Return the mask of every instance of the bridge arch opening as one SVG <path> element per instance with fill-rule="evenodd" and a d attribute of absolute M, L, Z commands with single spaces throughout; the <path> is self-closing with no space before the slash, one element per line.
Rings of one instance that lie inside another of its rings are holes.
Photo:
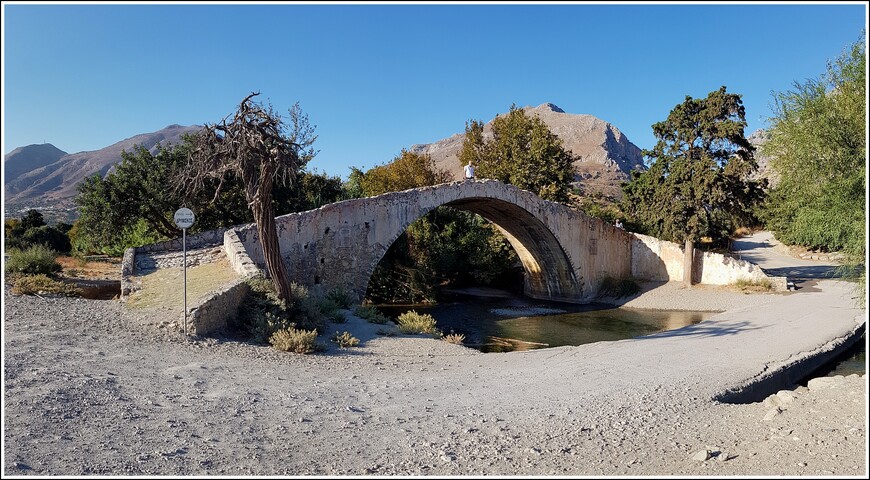
<path fill-rule="evenodd" d="M 479 215 L 492 224 L 506 239 L 518 257 L 523 269 L 522 281 L 524 294 L 532 298 L 563 301 L 576 301 L 582 296 L 582 289 L 575 275 L 575 270 L 569 258 L 556 238 L 547 226 L 531 212 L 511 202 L 495 198 L 485 197 L 467 197 L 445 202 L 442 206 Z M 372 276 L 389 249 L 413 223 L 439 206 L 434 206 L 415 218 L 409 220 L 389 245 L 383 246 L 383 251 L 368 273 L 367 296 L 372 288 Z"/>

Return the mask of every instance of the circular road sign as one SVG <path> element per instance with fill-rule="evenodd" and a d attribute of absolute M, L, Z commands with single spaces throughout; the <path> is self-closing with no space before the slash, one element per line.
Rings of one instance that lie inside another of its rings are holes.
<path fill-rule="evenodd" d="M 187 208 L 180 208 L 175 212 L 174 217 L 174 221 L 176 225 L 180 228 L 184 229 L 188 228 L 194 224 L 195 218 L 193 211 Z"/>

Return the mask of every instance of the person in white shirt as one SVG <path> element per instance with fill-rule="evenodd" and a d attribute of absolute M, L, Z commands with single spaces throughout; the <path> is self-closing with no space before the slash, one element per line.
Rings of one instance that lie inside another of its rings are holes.
<path fill-rule="evenodd" d="M 470 160 L 466 166 L 464 166 L 465 178 L 467 180 L 474 180 L 475 176 L 474 172 L 475 168 L 472 164 Z"/>

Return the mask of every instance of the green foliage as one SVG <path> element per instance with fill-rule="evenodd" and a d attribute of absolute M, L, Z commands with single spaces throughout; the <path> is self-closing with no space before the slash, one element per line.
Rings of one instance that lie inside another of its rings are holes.
<path fill-rule="evenodd" d="M 620 298 L 630 296 L 640 292 L 640 287 L 635 280 L 628 278 L 623 278 L 619 279 L 607 276 L 603 279 L 599 288 L 599 296 L 605 297 Z"/>
<path fill-rule="evenodd" d="M 337 287 L 327 293 L 325 297 L 335 303 L 340 308 L 349 309 L 356 301 L 355 295 L 343 287 Z"/>
<path fill-rule="evenodd" d="M 358 346 L 360 342 L 359 339 L 351 335 L 348 331 L 341 332 L 343 333 L 336 332 L 331 339 L 333 342 L 337 343 L 340 348 L 348 348 Z"/>
<path fill-rule="evenodd" d="M 644 154 L 652 163 L 646 172 L 632 172 L 632 180 L 623 187 L 624 194 L 623 209 L 649 234 L 676 242 L 692 241 L 697 242 L 703 237 L 710 237 L 715 245 L 727 241 L 729 235 L 738 224 L 750 222 L 753 209 L 762 199 L 764 184 L 750 179 L 750 175 L 758 168 L 754 158 L 754 147 L 744 138 L 745 112 L 740 95 L 727 93 L 724 86 L 701 100 L 687 96 L 684 102 L 675 106 L 665 121 L 653 124 L 653 131 L 658 141 L 652 150 L 645 150 Z"/>
<path fill-rule="evenodd" d="M 327 296 L 317 299 L 317 305 L 321 314 L 325 316 L 327 320 L 333 323 L 346 323 L 346 318 L 345 313 L 341 310 L 342 306 L 338 304 L 336 300 Z"/>
<path fill-rule="evenodd" d="M 445 207 L 439 207 L 414 223 L 395 241 L 376 268 L 370 280 L 366 297 L 376 303 L 435 302 L 435 286 L 448 284 L 456 286 L 479 284 L 510 288 L 521 282 L 521 276 L 518 257 L 506 239 L 490 224 L 478 215 Z"/>
<path fill-rule="evenodd" d="M 5 274 L 44 275 L 52 275 L 62 270 L 61 265 L 56 261 L 57 253 L 46 245 L 38 244 L 22 249 L 10 249 L 8 252 L 8 258 L 5 265 Z"/>
<path fill-rule="evenodd" d="M 450 175 L 446 172 L 437 168 L 430 156 L 413 153 L 403 149 L 400 155 L 394 158 L 390 163 L 375 167 L 362 174 L 358 169 L 353 169 L 351 181 L 356 181 L 363 196 L 373 196 L 385 193 L 444 183 L 450 181 Z M 352 190 L 356 190 L 356 186 L 352 184 L 347 186 Z"/>
<path fill-rule="evenodd" d="M 290 327 L 279 329 L 269 336 L 268 341 L 276 350 L 294 353 L 305 354 L 312 353 L 323 349 L 316 341 L 318 334 L 316 330 L 303 330 Z"/>
<path fill-rule="evenodd" d="M 818 78 L 795 84 L 792 90 L 776 93 L 774 97 L 774 112 L 767 140 L 762 147 L 762 152 L 771 158 L 770 165 L 780 179 L 771 192 L 763 214 L 768 228 L 775 232 L 777 238 L 785 243 L 805 246 L 812 249 L 844 252 L 848 265 L 843 272 L 855 272 L 859 278 L 862 294 L 866 280 L 862 265 L 866 264 L 866 124 L 866 41 L 863 37 L 827 66 L 827 72 Z"/>
<path fill-rule="evenodd" d="M 45 226 L 44 216 L 38 211 L 34 209 L 29 209 L 21 219 L 20 222 L 20 228 L 24 231 L 34 228 Z"/>
<path fill-rule="evenodd" d="M 381 324 L 385 324 L 389 322 L 389 318 L 384 315 L 375 307 L 371 305 L 359 305 L 354 311 L 355 315 L 366 320 L 370 323 Z"/>
<path fill-rule="evenodd" d="M 82 254 L 99 253 L 117 255 L 127 248 L 178 237 L 181 233 L 172 220 L 173 213 L 184 204 L 196 213 L 196 223 L 188 230 L 188 234 L 252 222 L 253 216 L 248 206 L 242 181 L 234 177 L 226 178 L 216 196 L 217 186 L 222 183 L 217 179 L 205 179 L 203 188 L 193 192 L 182 192 L 171 187 L 186 164 L 194 136 L 186 136 L 180 145 L 159 146 L 155 154 L 140 146 L 135 146 L 132 152 L 122 152 L 122 161 L 107 176 L 94 175 L 81 183 L 76 201 L 81 215 L 70 234 L 75 251 Z M 277 215 L 312 209 L 339 200 L 344 194 L 341 178 L 301 171 L 296 173 L 296 183 L 279 183 L 274 186 L 272 204 Z"/>
<path fill-rule="evenodd" d="M 38 274 L 36 275 L 28 275 L 16 276 L 13 285 L 12 292 L 21 295 L 46 294 L 62 295 L 72 297 L 82 297 L 82 290 L 72 284 L 54 279 L 44 274 Z"/>
<path fill-rule="evenodd" d="M 237 321 L 242 329 L 247 331 L 253 341 L 260 343 L 266 342 L 276 331 L 297 328 L 308 330 L 322 331 L 324 327 L 324 318 L 314 298 L 310 297 L 306 288 L 295 283 L 291 284 L 291 298 L 288 302 L 284 302 L 279 299 L 271 282 L 263 278 L 256 278 L 246 281 L 252 291 L 244 300 L 240 306 Z"/>
<path fill-rule="evenodd" d="M 408 334 L 433 334 L 437 332 L 435 319 L 430 314 L 420 314 L 413 310 L 400 314 L 397 319 L 397 323 L 401 332 Z"/>
<path fill-rule="evenodd" d="M 4 223 L 4 228 L 6 248 L 26 249 L 31 246 L 40 244 L 45 245 L 57 252 L 70 252 L 71 248 L 70 240 L 67 234 L 71 226 L 62 222 L 52 226 L 45 223 L 42 215 L 39 211 L 32 209 L 27 211 L 21 219 L 7 219 Z"/>
<path fill-rule="evenodd" d="M 497 116 L 492 123 L 492 139 L 486 139 L 483 134 L 483 122 L 472 120 L 466 123 L 466 135 L 459 158 L 463 165 L 471 161 L 477 168 L 476 177 L 492 178 L 532 192 L 547 200 L 567 202 L 570 185 L 574 178 L 573 156 L 563 148 L 561 140 L 536 116 L 528 116 L 524 110 L 512 105 L 509 112 L 503 116 Z"/>

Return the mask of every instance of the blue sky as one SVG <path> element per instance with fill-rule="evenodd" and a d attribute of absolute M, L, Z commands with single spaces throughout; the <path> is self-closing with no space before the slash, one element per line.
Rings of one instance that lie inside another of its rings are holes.
<path fill-rule="evenodd" d="M 856 2 L 837 4 L 569 4 L 533 5 L 507 4 L 347 5 L 259 4 L 42 5 L 5 2 L 3 8 L 3 154 L 23 145 L 48 142 L 69 153 L 99 149 L 137 134 L 154 131 L 171 124 L 193 125 L 222 120 L 249 92 L 257 90 L 281 113 L 298 101 L 317 129 L 319 154 L 308 167 L 345 178 L 351 166 L 368 168 L 387 162 L 414 143 L 429 143 L 463 131 L 467 119 L 489 120 L 510 107 L 554 103 L 567 112 L 591 114 L 615 125 L 637 146 L 648 149 L 655 143 L 651 127 L 687 96 L 702 97 L 723 85 L 744 97 L 749 133 L 766 125 L 773 93 L 822 74 L 826 64 L 859 38 L 867 23 L 867 6 Z"/>

